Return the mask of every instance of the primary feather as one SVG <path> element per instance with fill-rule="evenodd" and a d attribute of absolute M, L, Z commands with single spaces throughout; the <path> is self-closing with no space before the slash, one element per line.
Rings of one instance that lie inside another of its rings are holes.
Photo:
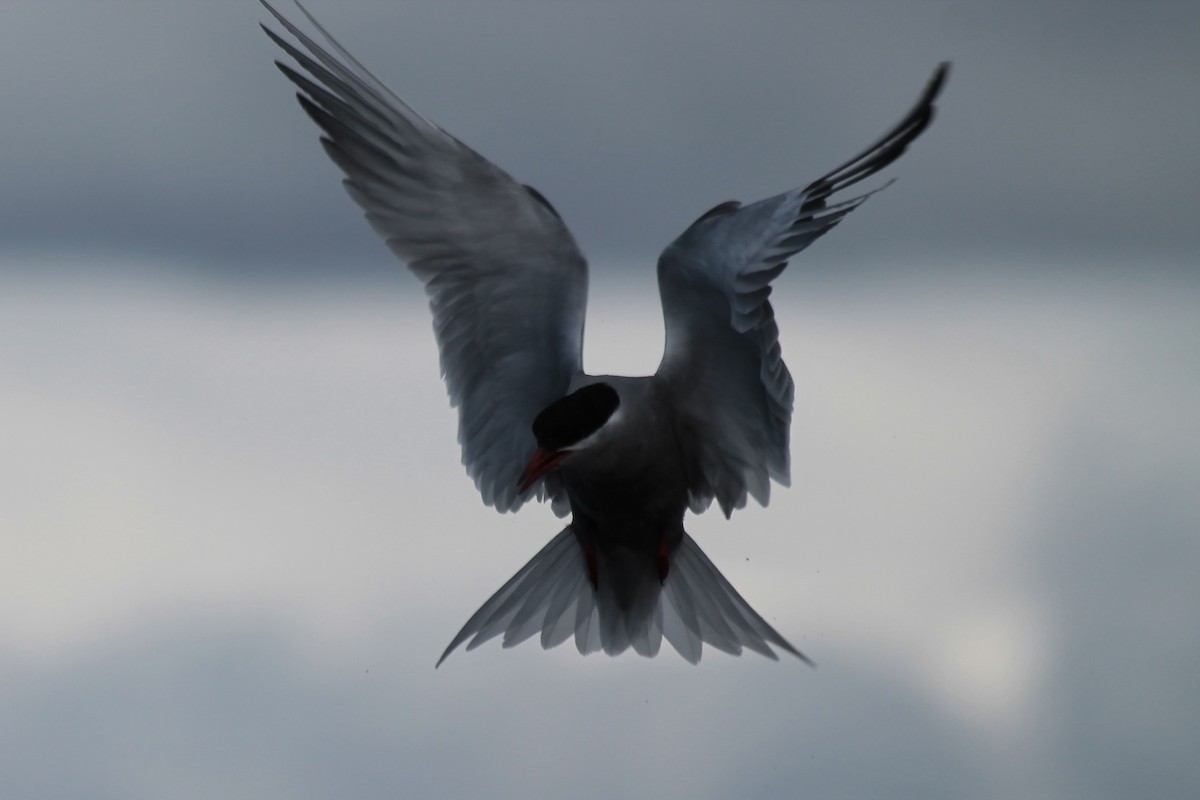
<path fill-rule="evenodd" d="M 329 44 L 332 54 L 264 2 L 279 23 L 301 43 L 307 55 L 264 27 L 268 35 L 311 75 L 312 81 L 282 63 L 279 69 L 301 89 L 300 103 L 325 133 L 321 144 L 346 174 L 344 186 L 391 249 L 423 283 L 430 302 L 441 365 L 451 402 L 459 411 L 459 436 L 464 464 L 486 503 L 502 511 L 516 510 L 529 498 L 517 492 L 516 478 L 536 446 L 528 424 L 541 408 L 561 396 L 580 367 L 587 280 L 587 264 L 563 222 L 544 200 L 483 157 L 412 110 L 347 53 L 313 18 L 308 18 Z"/>

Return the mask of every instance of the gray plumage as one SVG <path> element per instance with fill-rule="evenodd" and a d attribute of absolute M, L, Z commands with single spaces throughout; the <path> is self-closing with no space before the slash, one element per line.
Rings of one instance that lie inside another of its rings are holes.
<path fill-rule="evenodd" d="M 839 222 L 873 192 L 830 203 L 832 196 L 892 163 L 929 123 L 948 65 L 940 65 L 916 107 L 888 134 L 854 158 L 808 185 L 747 206 L 726 202 L 701 217 L 662 253 L 657 268 L 666 326 L 665 354 L 656 375 L 639 378 L 585 375 L 581 369 L 588 266 L 567 227 L 547 200 L 408 107 L 335 41 L 301 6 L 325 45 L 306 35 L 263 0 L 263 4 L 300 47 L 263 28 L 306 74 L 281 63 L 279 68 L 301 89 L 300 103 L 325 133 L 321 144 L 346 175 L 345 187 L 380 236 L 426 287 L 450 401 L 458 410 L 463 462 L 486 503 L 503 512 L 518 509 L 528 498 L 550 499 L 558 515 L 572 514 L 571 523 L 471 617 L 441 658 L 465 642 L 468 650 L 501 634 L 506 648 L 539 634 L 544 648 L 573 637 L 580 652 L 656 654 L 664 637 L 689 661 L 698 662 L 703 643 L 737 655 L 744 647 L 774 658 L 773 646 L 808 660 L 768 625 L 730 585 L 682 528 L 685 509 L 701 512 L 715 500 L 727 517 L 751 497 L 766 506 L 772 482 L 789 483 L 789 434 L 794 385 L 782 358 L 769 294 L 789 259 Z"/>

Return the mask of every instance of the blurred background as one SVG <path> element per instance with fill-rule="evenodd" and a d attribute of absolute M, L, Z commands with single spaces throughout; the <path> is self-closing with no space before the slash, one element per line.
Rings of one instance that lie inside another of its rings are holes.
<path fill-rule="evenodd" d="M 503 517 L 484 507 L 462 468 L 421 289 L 362 221 L 273 60 L 281 56 L 256 26 L 269 16 L 255 2 L 9 2 L 0 7 L 0 107 L 4 110 L 0 232 L 0 796 L 15 798 L 642 797 L 1177 798 L 1200 787 L 1200 491 L 1200 285 L 1196 209 L 1200 4 L 1042 2 L 425 2 L 309 4 L 346 46 L 417 109 L 552 199 L 593 262 L 586 368 L 644 375 L 658 364 L 662 327 L 653 269 L 659 251 L 699 214 L 727 198 L 751 201 L 807 182 L 872 142 L 911 106 L 938 61 L 955 62 L 935 124 L 885 176 L 900 179 L 792 263 L 773 297 L 796 390 L 792 488 L 776 488 L 770 508 L 688 519 L 687 527 L 748 601 L 821 666 L 710 653 L 694 668 L 668 650 L 652 661 L 489 644 L 432 669 L 444 646 L 476 607 L 560 528 L 546 506 Z"/>

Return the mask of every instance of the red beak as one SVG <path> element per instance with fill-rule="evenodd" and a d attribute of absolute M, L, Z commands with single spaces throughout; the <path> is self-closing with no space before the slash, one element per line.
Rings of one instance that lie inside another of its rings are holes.
<path fill-rule="evenodd" d="M 518 478 L 519 492 L 523 494 L 538 480 L 556 467 L 571 454 L 570 451 L 553 451 L 545 450 L 539 447 Z"/>

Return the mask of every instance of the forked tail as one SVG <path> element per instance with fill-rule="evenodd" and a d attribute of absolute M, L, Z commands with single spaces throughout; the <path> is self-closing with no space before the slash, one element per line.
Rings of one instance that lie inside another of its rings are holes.
<path fill-rule="evenodd" d="M 703 643 L 738 656 L 744 647 L 776 660 L 775 646 L 812 665 L 812 661 L 798 651 L 753 610 L 686 533 L 672 555 L 667 578 L 647 580 L 641 602 L 617 602 L 614 593 L 606 590 L 606 573 L 602 564 L 597 577 L 600 588 L 593 587 L 585 554 L 572 528 L 568 525 L 474 613 L 440 657 L 438 665 L 463 642 L 468 651 L 503 633 L 503 647 L 512 647 L 539 633 L 543 649 L 559 646 L 573 635 L 580 654 L 603 650 L 613 656 L 631 647 L 641 655 L 654 656 L 664 638 L 690 663 L 699 663 Z M 654 565 L 647 564 L 648 575 Z"/>

